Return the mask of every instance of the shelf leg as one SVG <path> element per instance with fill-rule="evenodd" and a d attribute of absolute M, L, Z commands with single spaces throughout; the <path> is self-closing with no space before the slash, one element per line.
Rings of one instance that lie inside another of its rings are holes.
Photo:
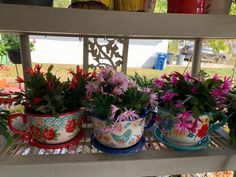
<path fill-rule="evenodd" d="M 201 66 L 201 62 L 202 50 L 203 40 L 201 39 L 197 39 L 195 40 L 194 51 L 194 55 L 192 65 L 192 76 L 197 76 L 200 71 Z"/>
<path fill-rule="evenodd" d="M 20 35 L 21 51 L 21 56 L 23 71 L 24 80 L 28 80 L 29 78 L 27 73 L 27 69 L 31 67 L 32 67 L 31 56 L 30 46 L 29 35 L 21 34 L 23 35 Z"/>
<path fill-rule="evenodd" d="M 122 66 L 122 73 L 123 71 L 126 75 L 127 71 L 128 57 L 129 43 L 129 39 L 128 38 L 124 38 L 123 51 Z"/>
<path fill-rule="evenodd" d="M 86 72 L 88 72 L 89 64 L 89 53 L 88 42 L 89 42 L 87 37 L 84 37 L 84 38 L 83 42 L 84 40 L 83 47 L 83 70 Z"/>

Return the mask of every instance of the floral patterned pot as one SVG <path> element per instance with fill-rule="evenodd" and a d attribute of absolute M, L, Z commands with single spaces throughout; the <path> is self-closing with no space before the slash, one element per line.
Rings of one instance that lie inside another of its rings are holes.
<path fill-rule="evenodd" d="M 118 122 L 114 124 L 111 129 L 111 125 L 107 126 L 105 121 L 98 119 L 100 118 L 93 117 L 92 119 L 94 130 L 94 134 L 97 140 L 102 144 L 108 147 L 119 149 L 122 149 L 130 147 L 138 143 L 141 138 L 142 137 L 145 125 L 145 120 L 144 118 L 140 118 L 134 121 L 128 121 Z M 110 130 L 108 131 L 105 130 Z"/>
<path fill-rule="evenodd" d="M 59 117 L 54 117 L 51 115 L 40 115 L 25 113 L 27 114 L 13 114 L 8 117 L 8 124 L 10 129 L 15 133 L 20 135 L 27 140 L 29 140 L 32 138 L 36 140 L 41 143 L 48 144 L 57 144 L 64 143 L 71 140 L 77 135 L 81 128 L 82 122 L 81 116 L 83 114 L 81 110 L 77 110 L 79 111 L 70 112 L 62 114 L 59 114 Z M 27 124 L 27 131 L 24 131 L 16 129 L 12 124 L 13 120 L 17 118 L 22 117 L 24 123 Z"/>
<path fill-rule="evenodd" d="M 162 133 L 165 139 L 171 143 L 179 145 L 192 146 L 196 145 L 197 144 L 203 139 L 207 136 L 210 131 L 215 130 L 224 125 L 227 121 L 227 117 L 223 114 L 222 121 L 211 125 L 210 126 L 211 114 L 204 114 L 198 117 L 198 119 L 192 118 L 191 118 L 187 121 L 183 121 L 180 119 L 174 119 L 163 117 L 162 116 L 160 122 L 159 126 Z"/>

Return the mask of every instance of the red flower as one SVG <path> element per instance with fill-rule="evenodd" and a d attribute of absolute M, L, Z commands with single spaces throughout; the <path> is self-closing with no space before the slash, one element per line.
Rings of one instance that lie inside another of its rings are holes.
<path fill-rule="evenodd" d="M 30 125 L 31 134 L 32 132 L 33 137 L 37 137 L 40 138 L 41 136 L 40 128 L 37 127 L 32 125 L 31 127 Z"/>
<path fill-rule="evenodd" d="M 56 136 L 54 129 L 52 128 L 48 130 L 46 127 L 43 131 L 43 136 L 45 140 L 49 140 L 49 141 L 54 139 Z"/>
<path fill-rule="evenodd" d="M 17 77 L 15 80 L 16 82 L 20 84 L 23 83 L 24 83 L 24 81 L 21 77 Z"/>
<path fill-rule="evenodd" d="M 50 78 L 47 82 L 47 86 L 48 90 L 52 91 L 51 90 L 53 89 L 53 85 L 54 85 L 52 80 Z"/>
<path fill-rule="evenodd" d="M 32 68 L 31 67 L 27 69 L 27 73 L 30 74 L 34 74 L 34 72 Z"/>
<path fill-rule="evenodd" d="M 83 73 L 83 69 L 81 69 L 78 65 L 77 68 L 77 73 L 79 76 Z"/>
<path fill-rule="evenodd" d="M 35 72 L 40 72 L 40 71 L 42 67 L 42 65 L 36 64 L 35 67 Z"/>
<path fill-rule="evenodd" d="M 97 75 L 95 71 L 92 73 L 92 77 L 95 78 L 96 78 L 96 74 Z"/>
<path fill-rule="evenodd" d="M 71 89 L 75 89 L 76 88 L 78 83 L 78 79 L 74 76 L 71 82 L 70 87 Z"/>
<path fill-rule="evenodd" d="M 71 133 L 74 132 L 75 128 L 76 130 L 77 123 L 75 119 L 70 119 L 70 121 L 69 119 L 65 128 L 67 133 Z"/>
<path fill-rule="evenodd" d="M 205 137 L 208 130 L 208 125 L 206 124 L 202 126 L 200 130 L 198 130 L 197 136 L 201 138 Z"/>
<path fill-rule="evenodd" d="M 42 99 L 40 98 L 35 97 L 34 99 L 33 97 L 33 102 L 36 104 L 42 101 Z"/>

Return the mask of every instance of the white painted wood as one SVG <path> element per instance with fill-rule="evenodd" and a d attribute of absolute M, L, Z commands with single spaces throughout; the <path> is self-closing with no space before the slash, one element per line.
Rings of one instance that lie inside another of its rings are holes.
<path fill-rule="evenodd" d="M 0 4 L 0 31 L 36 34 L 67 35 L 72 35 L 108 36 L 121 36 L 133 38 L 190 38 L 194 39 L 199 38 L 236 38 L 236 16 L 219 15 L 171 14 L 155 14 L 151 13 L 129 12 L 106 11 L 92 10 L 66 9 L 43 7 L 20 6 L 16 5 L 6 5 Z"/>

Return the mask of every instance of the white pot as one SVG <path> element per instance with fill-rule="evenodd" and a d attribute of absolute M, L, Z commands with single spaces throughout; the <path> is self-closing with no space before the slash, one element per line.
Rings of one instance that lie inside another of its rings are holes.
<path fill-rule="evenodd" d="M 145 123 L 145 118 L 141 118 L 134 121 L 129 121 L 117 122 L 112 126 L 116 128 L 115 129 L 108 131 L 104 131 L 105 128 L 110 128 L 110 124 L 108 127 L 106 124 L 106 122 L 95 117 L 92 118 L 94 130 L 94 134 L 97 140 L 102 144 L 108 147 L 119 149 L 127 148 L 132 146 L 136 144 L 141 138 L 143 134 Z"/>

